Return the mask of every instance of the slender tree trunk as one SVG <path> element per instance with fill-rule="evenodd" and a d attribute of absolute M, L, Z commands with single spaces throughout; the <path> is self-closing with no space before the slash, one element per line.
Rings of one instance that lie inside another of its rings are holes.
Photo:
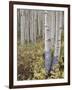
<path fill-rule="evenodd" d="M 52 48 L 54 48 L 55 42 L 55 35 L 56 25 L 55 27 L 56 23 L 56 15 L 55 11 L 51 11 L 51 44 Z"/>
<path fill-rule="evenodd" d="M 21 44 L 23 45 L 25 40 L 24 37 L 24 33 L 25 25 L 25 21 L 24 10 L 20 10 L 21 20 Z"/>
<path fill-rule="evenodd" d="M 61 34 L 63 25 L 62 21 L 63 23 L 63 17 L 62 12 L 56 12 L 56 34 L 55 45 L 55 49 L 53 62 L 53 66 L 57 64 L 58 64 L 59 55 L 60 55 L 61 42 Z"/>
<path fill-rule="evenodd" d="M 37 27 L 37 12 L 35 10 L 33 16 L 34 19 L 33 22 L 34 20 L 33 25 L 34 26 L 33 31 L 34 43 L 36 43 L 36 39 Z"/>
<path fill-rule="evenodd" d="M 44 27 L 45 21 L 45 16 L 43 12 L 42 15 L 42 38 L 44 42 L 45 36 L 45 25 Z"/>
<path fill-rule="evenodd" d="M 26 29 L 25 27 L 26 37 L 26 42 L 29 43 L 29 10 L 25 10 L 27 11 L 24 13 L 26 13 L 25 20 L 25 25 Z"/>
<path fill-rule="evenodd" d="M 53 65 L 56 64 L 58 64 L 58 47 L 59 49 L 58 45 L 58 41 L 59 29 L 59 12 L 56 12 L 56 32 L 55 36 L 56 34 L 55 41 L 55 49 L 53 61 Z"/>
<path fill-rule="evenodd" d="M 38 11 L 38 34 L 40 37 L 41 33 L 41 11 Z"/>
<path fill-rule="evenodd" d="M 20 44 L 20 20 L 21 22 L 20 17 L 21 17 L 20 14 L 20 9 L 17 9 L 17 40 Z"/>
<path fill-rule="evenodd" d="M 64 20 L 63 16 L 64 18 L 63 13 L 62 11 L 60 12 L 59 13 L 59 33 L 58 42 L 59 48 L 58 55 L 58 59 L 60 55 L 61 43 L 61 34 L 63 30 L 63 24 Z"/>
<path fill-rule="evenodd" d="M 51 64 L 51 49 L 50 51 L 51 47 L 51 38 L 50 35 L 51 37 L 50 33 L 51 35 L 50 30 L 50 25 L 49 27 L 50 23 L 49 25 L 50 21 L 50 15 L 46 10 L 45 13 L 45 67 L 47 74 L 49 72 Z"/>
<path fill-rule="evenodd" d="M 33 10 L 31 10 L 30 15 L 30 36 L 31 42 L 35 41 L 33 39 L 33 28 L 34 30 L 33 22 L 34 18 L 33 20 Z"/>

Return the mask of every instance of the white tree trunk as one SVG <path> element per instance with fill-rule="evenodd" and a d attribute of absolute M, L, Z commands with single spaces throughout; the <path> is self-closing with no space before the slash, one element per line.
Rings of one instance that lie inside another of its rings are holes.
<path fill-rule="evenodd" d="M 53 61 L 53 65 L 56 64 L 58 64 L 58 50 L 59 46 L 58 48 L 58 42 L 59 30 L 59 12 L 57 10 L 56 15 L 56 27 L 55 40 L 55 48 Z"/>
<path fill-rule="evenodd" d="M 61 10 L 59 13 L 59 31 L 58 44 L 59 45 L 58 48 L 59 46 L 58 57 L 58 59 L 60 55 L 61 43 L 61 34 L 63 29 L 63 25 L 64 19 L 63 20 L 64 15 L 63 17 L 63 12 Z"/>
<path fill-rule="evenodd" d="M 38 34 L 40 37 L 41 33 L 41 11 L 38 11 Z"/>
<path fill-rule="evenodd" d="M 33 21 L 33 10 L 31 10 L 30 15 L 30 36 L 31 42 L 35 41 L 33 39 L 33 28 L 34 30 Z"/>
<path fill-rule="evenodd" d="M 55 24 L 56 26 L 56 22 L 55 18 L 56 20 L 56 15 L 55 11 L 51 11 L 51 44 L 52 48 L 54 48 L 55 42 L 55 33 L 56 27 Z"/>
<path fill-rule="evenodd" d="M 45 10 L 45 66 L 46 72 L 49 72 L 51 64 L 51 53 L 50 48 L 51 50 L 51 38 L 50 35 L 51 37 L 50 33 L 51 35 L 50 30 L 50 25 L 49 27 L 50 23 L 50 15 L 47 10 L 46 12 Z"/>
<path fill-rule="evenodd" d="M 25 25 L 26 29 L 25 27 L 26 36 L 26 40 L 28 44 L 29 42 L 29 10 L 26 10 L 25 14 L 26 12 L 25 21 Z"/>
<path fill-rule="evenodd" d="M 25 21 L 24 10 L 20 10 L 21 20 L 21 44 L 23 45 L 25 40 L 24 37 L 24 33 L 25 25 Z"/>
<path fill-rule="evenodd" d="M 33 31 L 34 43 L 36 43 L 36 39 L 37 27 L 37 13 L 38 12 L 34 11 L 34 17 L 33 15 L 34 19 L 33 22 L 34 20 L 33 25 L 34 26 Z"/>
<path fill-rule="evenodd" d="M 55 45 L 55 49 L 53 62 L 53 66 L 56 64 L 58 64 L 59 55 L 60 55 L 61 42 L 61 34 L 63 25 L 62 21 L 63 23 L 63 17 L 62 12 L 58 11 L 60 12 L 56 12 L 56 34 Z"/>
<path fill-rule="evenodd" d="M 45 25 L 44 27 L 45 21 L 45 16 L 43 12 L 42 15 L 42 37 L 44 42 L 45 36 Z"/>
<path fill-rule="evenodd" d="M 18 9 L 17 12 L 17 40 L 20 44 L 20 37 L 21 39 L 20 34 L 20 16 L 21 18 L 20 13 L 20 9 Z"/>

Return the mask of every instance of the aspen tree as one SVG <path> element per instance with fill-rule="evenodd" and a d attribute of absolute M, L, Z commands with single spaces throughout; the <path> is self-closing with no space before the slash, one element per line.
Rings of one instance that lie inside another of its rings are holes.
<path fill-rule="evenodd" d="M 45 67 L 47 74 L 49 72 L 51 64 L 51 38 L 50 35 L 51 37 L 50 28 L 50 15 L 48 11 L 45 11 Z"/>
<path fill-rule="evenodd" d="M 51 44 L 52 48 L 54 48 L 55 42 L 55 36 L 56 24 L 56 19 L 55 21 L 56 17 L 55 13 L 56 15 L 55 11 L 51 11 Z"/>
<path fill-rule="evenodd" d="M 61 11 L 58 12 L 57 10 L 56 15 L 56 31 L 55 44 L 55 49 L 53 62 L 53 66 L 52 67 L 57 64 L 58 64 L 59 57 L 60 55 L 61 43 L 61 34 L 63 27 L 63 12 Z"/>
<path fill-rule="evenodd" d="M 33 35 L 34 37 L 33 33 L 34 25 L 33 27 L 33 22 L 34 18 L 33 17 L 33 12 L 34 14 L 33 10 L 30 10 L 30 39 L 33 44 L 34 39 L 33 41 Z"/>
<path fill-rule="evenodd" d="M 24 35 L 25 25 L 25 19 L 24 10 L 21 9 L 20 11 L 21 21 L 21 44 L 23 45 L 25 41 Z"/>

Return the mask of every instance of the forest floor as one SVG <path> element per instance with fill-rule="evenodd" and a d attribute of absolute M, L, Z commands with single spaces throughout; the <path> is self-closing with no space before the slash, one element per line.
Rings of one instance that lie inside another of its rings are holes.
<path fill-rule="evenodd" d="M 62 58 L 62 54 L 60 57 L 59 63 L 54 67 L 56 67 L 55 70 L 51 71 L 50 73 L 46 73 L 45 68 L 45 63 L 44 65 L 45 62 L 43 54 L 44 54 L 44 43 L 41 41 L 38 42 L 34 44 L 30 43 L 29 44 L 19 45 L 18 43 L 17 48 L 17 80 L 37 80 L 50 79 L 54 79 L 63 78 L 64 76 L 64 62 Z"/>

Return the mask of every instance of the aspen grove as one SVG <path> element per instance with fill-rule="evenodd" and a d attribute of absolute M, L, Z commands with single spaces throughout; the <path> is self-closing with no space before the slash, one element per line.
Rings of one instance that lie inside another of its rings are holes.
<path fill-rule="evenodd" d="M 20 80 L 36 80 L 51 79 L 64 78 L 64 13 L 63 11 L 45 10 L 27 9 L 17 9 L 17 79 Z"/>

